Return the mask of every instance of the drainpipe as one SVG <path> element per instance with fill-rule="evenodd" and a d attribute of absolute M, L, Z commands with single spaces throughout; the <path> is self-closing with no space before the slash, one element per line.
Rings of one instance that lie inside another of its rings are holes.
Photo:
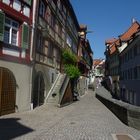
<path fill-rule="evenodd" d="M 36 0 L 34 1 L 33 2 L 33 7 L 32 18 L 33 16 L 32 21 L 32 26 L 31 31 L 32 29 L 31 34 L 31 42 L 30 55 L 30 59 L 32 62 L 33 58 L 32 56 L 33 54 L 34 40 L 34 38 L 35 34 L 34 36 L 35 32 L 35 28 L 36 16 L 36 12 L 37 0 Z"/>
<path fill-rule="evenodd" d="M 34 40 L 35 36 L 35 30 L 36 26 L 35 28 L 36 18 L 36 11 L 37 13 L 36 9 L 37 5 L 37 0 L 34 0 L 33 3 L 32 19 L 32 23 L 31 34 L 31 40 L 30 55 L 30 61 L 32 62 L 31 66 L 32 64 L 30 74 L 30 100 L 31 98 L 30 103 L 31 101 L 30 105 L 30 109 L 33 110 L 32 95 L 32 85 L 33 79 L 32 81 L 33 73 L 34 66 L 33 59 L 33 54 L 34 42 L 35 38 Z"/>

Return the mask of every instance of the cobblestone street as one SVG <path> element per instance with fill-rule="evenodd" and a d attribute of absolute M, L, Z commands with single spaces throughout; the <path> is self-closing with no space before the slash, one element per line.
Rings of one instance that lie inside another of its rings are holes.
<path fill-rule="evenodd" d="M 66 106 L 62 108 L 53 107 L 50 105 L 44 105 L 32 111 L 25 112 L 21 113 L 17 113 L 0 117 L 0 140 L 6 140 L 10 139 L 19 140 L 113 140 L 112 134 L 119 134 L 117 133 L 125 134 L 129 134 L 133 136 L 136 140 L 140 140 L 140 131 L 125 125 L 97 99 L 95 97 L 95 93 L 90 90 L 80 100 L 70 105 Z"/>

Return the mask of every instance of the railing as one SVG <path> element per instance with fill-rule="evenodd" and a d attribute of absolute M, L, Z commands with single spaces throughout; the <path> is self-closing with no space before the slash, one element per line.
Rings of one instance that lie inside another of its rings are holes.
<path fill-rule="evenodd" d="M 67 87 L 70 79 L 69 78 L 66 74 L 62 85 L 59 92 L 59 101 L 58 105 L 60 106 L 62 100 L 65 93 Z"/>
<path fill-rule="evenodd" d="M 51 94 L 55 87 L 59 78 L 61 74 L 59 73 L 57 77 L 50 90 L 45 100 L 45 104 L 47 101 L 47 100 Z"/>

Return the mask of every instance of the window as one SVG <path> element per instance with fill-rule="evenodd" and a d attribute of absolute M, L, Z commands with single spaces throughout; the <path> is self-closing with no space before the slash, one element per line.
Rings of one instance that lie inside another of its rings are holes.
<path fill-rule="evenodd" d="M 29 30 L 30 28 L 28 24 L 24 22 L 21 26 L 21 23 L 19 26 L 19 23 L 16 21 L 10 18 L 4 16 L 6 15 L 2 12 L 0 12 L 0 41 L 7 43 L 5 44 L 15 45 L 13 46 L 18 46 L 20 41 L 21 45 L 21 47 L 24 49 L 28 49 L 29 47 L 29 37 L 30 33 Z M 19 32 L 19 27 L 20 25 L 20 30 Z M 20 34 L 20 39 L 19 37 Z"/>
<path fill-rule="evenodd" d="M 38 42 L 37 47 L 37 51 L 42 52 L 43 52 L 43 38 L 41 34 L 38 35 L 38 39 L 37 44 Z"/>
<path fill-rule="evenodd" d="M 138 74 L 138 78 L 140 81 L 140 66 L 137 67 Z"/>
<path fill-rule="evenodd" d="M 32 0 L 23 0 L 24 2 L 31 6 L 32 2 Z"/>
<path fill-rule="evenodd" d="M 130 74 L 130 68 L 128 71 L 128 79 L 131 79 Z"/>
<path fill-rule="evenodd" d="M 55 18 L 55 17 L 53 13 L 51 13 L 51 17 L 50 22 L 51 27 L 55 29 L 55 23 L 56 25 Z"/>
<path fill-rule="evenodd" d="M 133 77 L 133 69 L 131 67 L 130 72 L 130 78 L 132 81 Z"/>
<path fill-rule="evenodd" d="M 48 49 L 48 54 L 47 52 L 48 57 L 53 58 L 53 46 L 52 42 L 49 42 Z"/>
<path fill-rule="evenodd" d="M 124 80 L 123 77 L 123 72 L 121 70 L 120 80 Z"/>
<path fill-rule="evenodd" d="M 76 54 L 77 52 L 77 47 L 76 43 L 73 43 L 72 49 Z"/>
<path fill-rule="evenodd" d="M 135 45 L 134 48 L 134 56 L 137 56 L 137 45 Z"/>
<path fill-rule="evenodd" d="M 140 55 L 140 44 L 138 45 L 137 46 L 137 54 Z"/>
<path fill-rule="evenodd" d="M 132 49 L 130 49 L 130 59 L 134 58 L 133 57 L 132 54 L 133 56 L 132 52 Z"/>
<path fill-rule="evenodd" d="M 43 17 L 45 17 L 45 12 L 46 8 L 44 3 L 42 1 L 40 2 L 39 11 L 39 15 Z"/>
<path fill-rule="evenodd" d="M 58 33 L 61 37 L 62 35 L 62 26 L 59 22 L 58 27 Z"/>
<path fill-rule="evenodd" d="M 50 23 L 50 19 L 51 11 L 49 7 L 49 6 L 46 7 L 45 20 L 49 23 Z"/>
<path fill-rule="evenodd" d="M 62 11 L 62 4 L 60 0 L 57 1 L 57 5 L 60 11 L 61 9 Z"/>
<path fill-rule="evenodd" d="M 59 63 L 60 59 L 61 54 L 59 53 L 61 53 L 59 48 L 56 48 L 56 59 Z"/>
<path fill-rule="evenodd" d="M 11 19 L 6 17 L 5 20 L 4 35 L 4 42 L 10 44 L 17 46 L 18 46 L 18 33 L 19 23 Z"/>
<path fill-rule="evenodd" d="M 66 9 L 64 5 L 63 6 L 63 11 L 65 15 L 66 13 Z"/>
<path fill-rule="evenodd" d="M 135 67 L 134 70 L 134 79 L 137 79 L 138 78 L 137 67 Z"/>
<path fill-rule="evenodd" d="M 69 13 L 68 12 L 67 19 L 67 21 L 71 27 L 72 24 L 72 19 Z"/>
<path fill-rule="evenodd" d="M 18 0 L 14 0 L 13 3 L 13 8 L 18 11 L 22 10 L 21 9 L 21 2 Z"/>
<path fill-rule="evenodd" d="M 69 47 L 72 47 L 72 41 L 71 37 L 67 34 L 67 37 L 66 42 Z"/>
<path fill-rule="evenodd" d="M 136 100 L 136 96 L 135 93 L 136 95 L 135 91 L 131 90 L 130 95 L 130 102 L 131 104 L 135 104 Z"/>
<path fill-rule="evenodd" d="M 23 12 L 24 10 L 24 15 L 28 17 L 30 16 L 30 8 L 25 5 L 24 4 L 24 8 Z"/>
<path fill-rule="evenodd" d="M 3 4 L 4 3 L 8 5 L 10 4 L 10 0 L 3 0 Z"/>

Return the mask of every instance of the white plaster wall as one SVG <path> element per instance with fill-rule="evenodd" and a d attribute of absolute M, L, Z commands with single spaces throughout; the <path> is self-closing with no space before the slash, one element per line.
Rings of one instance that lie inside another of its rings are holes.
<path fill-rule="evenodd" d="M 30 66 L 16 63 L 4 61 L 0 60 L 0 67 L 3 67 L 8 69 L 14 74 L 17 86 L 16 87 L 16 107 L 17 105 L 16 111 L 18 112 L 19 110 L 19 112 L 23 111 L 30 110 L 31 95 L 30 90 L 31 86 L 30 82 L 31 74 L 31 68 Z"/>

